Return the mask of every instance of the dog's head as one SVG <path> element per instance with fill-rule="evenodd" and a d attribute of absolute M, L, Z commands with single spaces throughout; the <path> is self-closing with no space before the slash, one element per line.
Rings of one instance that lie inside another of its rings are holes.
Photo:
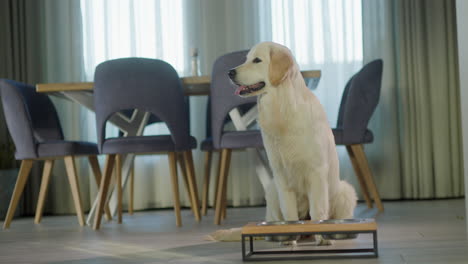
<path fill-rule="evenodd" d="M 249 52 L 245 63 L 229 71 L 229 76 L 234 83 L 238 86 L 236 92 L 239 96 L 244 97 L 254 96 L 266 93 L 271 89 L 274 89 L 288 79 L 295 63 L 290 50 L 282 45 L 271 42 L 262 42 L 253 47 Z"/>

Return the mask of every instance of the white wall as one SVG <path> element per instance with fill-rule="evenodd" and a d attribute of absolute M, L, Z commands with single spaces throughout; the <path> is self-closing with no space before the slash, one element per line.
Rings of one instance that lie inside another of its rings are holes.
<path fill-rule="evenodd" d="M 464 173 L 465 185 L 465 205 L 466 209 L 467 233 L 468 231 L 468 196 L 466 192 L 468 192 L 468 121 L 468 26 L 468 1 L 464 0 L 457 0 L 456 5 L 457 12 L 458 44 L 459 63 L 460 87 L 461 116 L 462 122 L 463 149 L 464 157 L 464 165 L 465 169 Z"/>

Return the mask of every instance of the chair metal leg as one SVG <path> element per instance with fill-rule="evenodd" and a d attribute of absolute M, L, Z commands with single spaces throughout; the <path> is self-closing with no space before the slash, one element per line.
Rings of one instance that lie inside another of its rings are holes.
<path fill-rule="evenodd" d="M 174 210 L 176 217 L 176 226 L 181 226 L 182 224 L 180 207 L 179 188 L 178 183 L 177 166 L 177 162 L 176 153 L 171 151 L 168 155 L 169 161 L 169 165 L 171 174 L 171 178 L 173 191 L 174 206 Z"/>
<path fill-rule="evenodd" d="M 191 150 L 184 152 L 184 156 L 187 170 L 187 176 L 190 192 L 190 194 L 192 202 L 192 209 L 193 209 L 196 221 L 200 221 L 201 219 L 200 212 L 199 199 L 198 192 L 195 175 L 194 165 L 193 161 L 192 152 Z"/>
<path fill-rule="evenodd" d="M 85 219 L 83 211 L 78 180 L 75 164 L 73 156 L 66 156 L 64 159 L 69 180 L 71 190 L 77 215 L 79 224 L 82 226 L 86 225 L 85 224 Z"/>
<path fill-rule="evenodd" d="M 368 188 L 364 179 L 364 177 L 362 171 L 361 171 L 359 163 L 353 150 L 351 146 L 347 145 L 346 148 L 351 161 L 353 167 L 357 178 L 359 183 L 365 200 L 368 207 L 368 208 L 372 208 L 373 206 L 372 201 L 369 194 Z"/>
<path fill-rule="evenodd" d="M 209 192 L 210 177 L 211 169 L 212 151 L 208 151 L 205 153 L 204 174 L 203 192 L 202 197 L 202 214 L 204 217 L 207 213 L 208 200 Z"/>
<path fill-rule="evenodd" d="M 115 156 L 116 155 L 112 154 L 111 155 L 107 155 L 106 160 L 105 168 L 104 169 L 104 173 L 101 181 L 100 188 L 98 196 L 98 200 L 93 227 L 94 230 L 98 230 L 100 228 L 102 213 L 107 199 L 107 195 L 111 178 L 113 170 L 113 168 L 115 160 Z"/>
<path fill-rule="evenodd" d="M 95 179 L 98 189 L 99 189 L 101 181 L 102 176 L 101 171 L 98 160 L 96 156 L 92 155 L 93 156 L 88 156 L 88 160 L 92 169 Z M 112 215 L 108 204 L 106 204 L 105 209 L 104 208 L 105 212 L 106 220 L 110 221 L 111 219 L 112 221 Z"/>
<path fill-rule="evenodd" d="M 223 206 L 224 200 L 226 197 L 225 189 L 226 191 L 227 178 L 229 170 L 230 163 L 231 149 L 223 149 L 221 152 L 221 158 L 220 175 L 220 179 L 217 188 L 218 188 L 215 215 L 215 219 L 214 224 L 219 225 L 221 221 Z"/>
<path fill-rule="evenodd" d="M 364 179 L 369 189 L 369 190 L 373 197 L 375 203 L 380 212 L 384 212 L 384 208 L 382 203 L 373 177 L 364 151 L 363 145 L 359 144 L 361 145 L 351 145 L 353 152 L 358 160 L 359 166 L 363 174 Z"/>
<path fill-rule="evenodd" d="M 20 199 L 29 175 L 31 169 L 33 164 L 33 160 L 23 160 L 21 164 L 18 176 L 16 183 L 9 206 L 3 227 L 5 229 L 9 228 L 15 212 L 18 203 Z"/>
<path fill-rule="evenodd" d="M 116 175 L 115 173 L 116 178 L 117 196 L 117 205 L 118 223 L 121 224 L 122 222 L 122 207 L 123 199 L 122 180 L 122 155 L 118 154 L 117 156 L 116 154 L 116 165 L 115 163 L 116 171 Z"/>
<path fill-rule="evenodd" d="M 35 219 L 35 223 L 38 224 L 41 222 L 44 207 L 46 195 L 47 195 L 48 185 L 50 180 L 52 169 L 54 164 L 54 160 L 46 160 L 44 164 L 42 177 L 40 189 L 37 206 L 36 208 Z"/>

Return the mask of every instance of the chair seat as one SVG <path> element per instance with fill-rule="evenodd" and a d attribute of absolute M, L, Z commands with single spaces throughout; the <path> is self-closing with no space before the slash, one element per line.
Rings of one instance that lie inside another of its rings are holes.
<path fill-rule="evenodd" d="M 344 130 L 340 128 L 336 128 L 332 130 L 334 135 L 336 145 L 345 145 L 360 144 L 364 144 L 373 142 L 373 133 L 369 130 L 367 128 L 361 140 L 345 140 L 344 135 Z"/>
<path fill-rule="evenodd" d="M 70 141 L 59 140 L 55 141 L 47 141 L 37 144 L 37 153 L 39 158 L 50 157 L 62 156 L 75 155 L 97 155 L 99 154 L 97 146 L 95 143 L 80 141 Z"/>
<path fill-rule="evenodd" d="M 200 149 L 203 151 L 210 151 L 214 150 L 213 139 L 210 137 L 211 138 L 207 138 L 201 142 Z"/>
<path fill-rule="evenodd" d="M 263 148 L 263 142 L 260 130 L 248 130 L 246 131 L 240 131 L 226 132 L 222 134 L 221 141 L 221 148 L 237 149 L 246 148 Z"/>
<path fill-rule="evenodd" d="M 143 153 L 166 152 L 171 152 L 176 151 L 174 142 L 170 135 L 162 135 L 158 136 L 138 136 L 128 137 L 110 138 L 105 140 L 102 147 L 102 154 L 112 154 L 135 153 Z M 196 148 L 197 144 L 196 139 L 191 136 L 190 139 L 190 149 Z"/>

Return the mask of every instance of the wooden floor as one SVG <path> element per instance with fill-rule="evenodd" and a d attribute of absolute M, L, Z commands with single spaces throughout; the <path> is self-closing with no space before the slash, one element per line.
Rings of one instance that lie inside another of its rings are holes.
<path fill-rule="evenodd" d="M 95 232 L 89 227 L 80 228 L 75 216 L 66 216 L 44 217 L 42 225 L 35 225 L 32 218 L 20 218 L 13 221 L 11 229 L 0 231 L 0 263 L 176 263 L 242 263 L 240 242 L 210 242 L 202 240 L 205 235 L 220 228 L 239 227 L 250 221 L 263 220 L 264 208 L 237 208 L 228 210 L 228 219 L 221 227 L 213 225 L 213 209 L 199 224 L 194 221 L 190 210 L 182 210 L 183 227 L 179 228 L 175 227 L 173 211 L 169 210 L 138 212 L 131 216 L 124 214 L 124 222 L 120 225 L 115 221 L 103 223 L 101 231 Z M 360 204 L 356 210 L 356 218 L 376 217 L 379 227 L 378 232 L 380 257 L 376 259 L 342 259 L 306 261 L 296 261 L 298 263 L 389 263 L 393 264 L 404 263 L 468 263 L 468 244 L 465 227 L 464 199 L 451 200 L 398 202 L 385 202 L 386 213 L 376 215 L 376 209 L 370 210 L 366 209 L 365 204 Z M 273 263 L 296 263 L 291 261 Z"/>

